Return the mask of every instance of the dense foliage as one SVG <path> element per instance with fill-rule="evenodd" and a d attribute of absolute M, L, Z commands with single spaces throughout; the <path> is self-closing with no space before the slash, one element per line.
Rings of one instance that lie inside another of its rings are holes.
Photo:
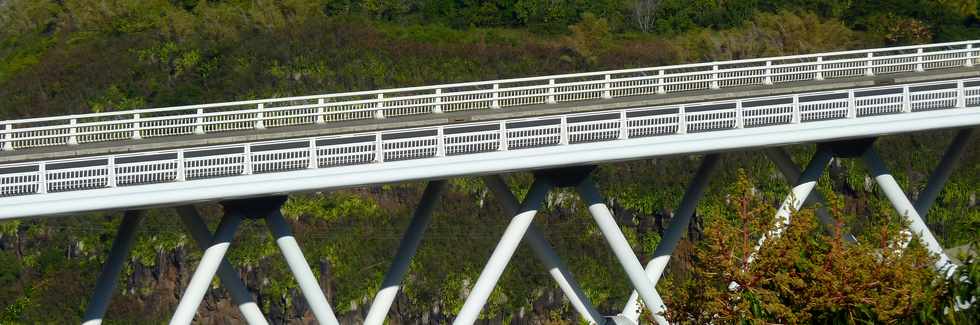
<path fill-rule="evenodd" d="M 0 0 L 0 118 L 23 117 L 429 84 L 565 72 L 752 57 L 973 38 L 980 35 L 976 1 L 758 0 L 550 0 L 411 0 Z M 671 319 L 696 323 L 707 321 L 971 323 L 977 313 L 943 314 L 956 297 L 979 296 L 980 263 L 967 264 L 951 282 L 938 281 L 929 267 L 931 258 L 917 245 L 900 254 L 877 254 L 902 224 L 857 161 L 836 161 L 820 184 L 824 193 L 838 193 L 831 205 L 845 230 L 861 236 L 861 245 L 841 245 L 838 231 L 826 235 L 818 231 L 809 210 L 801 211 L 782 237 L 772 241 L 753 264 L 744 268 L 742 246 L 771 224 L 772 209 L 788 189 L 771 164 L 755 155 L 730 154 L 699 208 L 698 217 L 659 288 L 672 307 Z M 422 187 L 420 183 L 292 196 L 284 211 L 332 303 L 346 322 L 357 322 L 377 288 Z M 55 219 L 0 222 L 0 323 L 77 323 L 120 220 L 119 213 L 98 213 Z M 398 323 L 445 323 L 459 307 L 508 220 L 478 179 L 456 179 L 439 206 L 391 316 Z M 108 318 L 117 323 L 162 323 L 170 314 L 200 254 L 181 228 L 172 209 L 149 210 Z M 698 159 L 683 157 L 645 160 L 599 167 L 596 176 L 626 235 L 644 261 L 652 253 Z M 597 306 L 605 313 L 614 314 L 630 292 L 621 270 L 583 207 L 570 190 L 550 194 L 545 211 L 536 220 Z M 276 323 L 309 321 L 311 316 L 261 220 L 245 222 L 229 254 L 267 315 Z M 485 311 L 488 322 L 564 323 L 576 316 L 536 260 L 523 247 L 507 270 Z M 980 211 L 976 199 L 980 183 L 980 148 L 973 144 L 926 220 L 946 247 L 966 245 L 980 238 Z M 951 135 L 950 131 L 882 139 L 877 145 L 901 184 L 915 198 Z M 198 319 L 208 324 L 238 317 L 225 292 L 212 289 Z M 509 180 L 517 193 L 526 189 L 531 177 L 520 173 Z M 213 227 L 220 210 L 215 204 L 201 207 Z M 813 148 L 792 149 L 799 163 Z M 727 291 L 729 281 L 739 281 L 742 291 Z"/>

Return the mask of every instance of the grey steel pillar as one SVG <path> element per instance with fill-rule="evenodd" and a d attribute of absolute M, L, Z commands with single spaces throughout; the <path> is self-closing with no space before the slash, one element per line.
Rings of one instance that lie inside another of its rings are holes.
<path fill-rule="evenodd" d="M 297 242 L 291 232 L 278 207 L 267 214 L 266 221 L 288 265 L 297 281 L 300 288 L 312 312 L 320 324 L 333 325 L 340 325 L 336 317 L 306 260 Z"/>
<path fill-rule="evenodd" d="M 416 253 L 424 232 L 430 221 L 432 212 L 439 198 L 445 190 L 447 182 L 443 180 L 429 181 L 416 209 L 406 232 L 403 236 L 399 245 L 397 253 L 382 282 L 381 290 L 376 294 L 364 323 L 368 325 L 382 325 L 399 290 L 404 276 L 408 270 L 411 260 Z"/>
<path fill-rule="evenodd" d="M 581 316 L 584 320 L 592 324 L 601 324 L 603 319 L 601 314 L 594 307 L 589 299 L 585 296 L 577 282 L 537 226 L 532 223 L 527 232 L 525 239 L 537 257 L 544 265 L 550 274 L 558 284 L 572 306 Z M 484 182 L 500 203 L 505 214 L 516 215 L 520 207 L 516 198 L 499 175 L 483 177 Z"/>
<path fill-rule="evenodd" d="M 777 166 L 786 181 L 796 185 L 802 175 L 797 166 L 787 152 L 781 148 L 766 148 L 765 152 L 768 158 Z M 827 209 L 826 204 L 826 200 L 820 192 L 815 190 L 803 204 L 817 203 L 821 205 L 816 208 L 816 214 L 826 231 L 830 234 L 836 222 Z M 856 239 L 853 235 L 849 234 L 842 234 L 842 238 L 846 241 L 852 243 L 856 243 Z"/>
<path fill-rule="evenodd" d="M 201 302 L 210 286 L 210 284 L 226 254 L 238 226 L 241 222 L 241 217 L 237 212 L 230 213 L 226 211 L 210 244 L 205 250 L 197 267 L 184 293 L 170 322 L 171 325 L 187 325 L 191 323 Z"/>
<path fill-rule="evenodd" d="M 97 280 L 97 283 L 93 295 L 86 309 L 83 320 L 83 325 L 96 325 L 101 324 L 116 286 L 119 275 L 126 261 L 132 246 L 135 240 L 136 230 L 143 218 L 142 213 L 138 211 L 126 211 L 110 250 L 108 258 Z"/>
<path fill-rule="evenodd" d="M 226 259 L 222 258 L 217 273 L 222 286 L 227 289 L 233 301 L 238 307 L 246 322 L 251 325 L 266 325 L 268 323 L 254 299 L 234 268 Z M 196 210 L 192 205 L 177 207 L 178 213 L 184 226 L 200 249 L 206 250 L 212 239 L 212 235 Z"/>
<path fill-rule="evenodd" d="M 469 325 L 475 322 L 495 286 L 522 239 L 530 226 L 536 214 L 552 185 L 548 179 L 536 178 L 522 205 L 519 213 L 515 215 L 502 236 L 466 300 L 453 324 L 458 325 Z"/>
<path fill-rule="evenodd" d="M 938 165 L 930 176 L 929 180 L 925 188 L 920 194 L 914 205 L 915 209 L 923 219 L 927 218 L 928 211 L 938 196 L 951 174 L 957 162 L 963 153 L 967 143 L 975 131 L 975 129 L 965 129 L 959 131 L 947 148 Z"/>
<path fill-rule="evenodd" d="M 933 235 L 924 222 L 915 208 L 906 196 L 904 192 L 886 167 L 874 148 L 869 148 L 863 155 L 864 160 L 872 175 L 884 194 L 892 204 L 898 213 L 904 217 L 910 224 L 909 228 L 913 233 L 918 235 L 923 243 L 930 252 L 939 256 L 936 266 L 938 270 L 951 272 L 953 268 L 949 266 L 949 259 L 942 247 Z"/>
<path fill-rule="evenodd" d="M 647 275 L 630 245 L 607 207 L 601 198 L 594 182 L 591 178 L 587 178 L 579 184 L 577 188 L 580 195 L 589 206 L 589 210 L 610 247 L 621 264 L 634 287 L 643 301 L 654 313 L 654 318 L 658 324 L 668 324 L 665 318 L 657 314 L 666 310 L 662 299 L 656 291 L 655 286 Z"/>
<path fill-rule="evenodd" d="M 691 219 L 699 201 L 703 196 L 712 175 L 717 168 L 720 158 L 720 154 L 708 154 L 702 158 L 701 164 L 687 188 L 679 205 L 673 215 L 672 219 L 661 240 L 658 244 L 653 255 L 653 259 L 646 265 L 645 271 L 655 287 L 661 277 L 669 261 L 672 254 L 683 235 L 687 230 Z M 638 324 L 641 306 L 638 293 L 634 289 L 621 315 Z"/>

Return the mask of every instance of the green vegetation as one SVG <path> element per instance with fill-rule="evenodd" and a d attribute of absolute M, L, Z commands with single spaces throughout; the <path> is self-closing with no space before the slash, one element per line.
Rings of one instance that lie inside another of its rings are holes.
<path fill-rule="evenodd" d="M 816 1 L 700 0 L 491 0 L 317 0 L 0 0 L 0 117 L 6 118 L 152 107 L 264 97 L 298 95 L 713 60 L 719 60 L 975 38 L 980 36 L 977 2 L 968 0 L 820 0 Z M 748 228 L 751 241 L 771 219 L 772 209 L 789 189 L 770 163 L 755 155 L 729 153 L 698 210 L 698 216 L 659 288 L 674 310 L 667 316 L 682 322 L 876 323 L 976 323 L 976 309 L 954 315 L 942 313 L 957 296 L 979 296 L 980 264 L 968 263 L 950 283 L 935 280 L 930 257 L 916 244 L 901 254 L 873 255 L 902 226 L 859 162 L 846 160 L 833 164 L 820 186 L 824 193 L 838 193 L 831 205 L 835 214 L 864 244 L 843 246 L 838 235 L 818 232 L 809 210 L 800 211 L 783 237 L 772 241 L 749 269 L 738 264 L 744 253 L 728 254 L 747 240 L 730 234 Z M 414 183 L 292 196 L 284 211 L 335 309 L 350 321 L 359 320 L 377 289 L 423 185 Z M 118 213 L 97 213 L 54 219 L 0 222 L 0 324 L 77 323 L 121 218 Z M 445 323 L 460 306 L 508 221 L 479 179 L 454 179 L 433 219 L 395 307 L 394 321 Z M 150 211 L 110 309 L 112 323 L 158 323 L 166 320 L 200 255 L 168 208 Z M 642 259 L 650 256 L 698 161 L 694 157 L 652 159 L 599 167 L 596 177 L 620 224 Z M 537 221 L 596 305 L 608 315 L 620 308 L 631 290 L 582 203 L 568 190 L 553 192 Z M 305 305 L 262 221 L 246 221 L 228 253 L 265 312 L 276 323 L 309 321 Z M 484 312 L 488 322 L 574 323 L 575 315 L 538 262 L 522 246 Z M 980 149 L 973 144 L 926 220 L 946 247 L 965 245 L 980 239 Z M 903 187 L 916 196 L 952 132 L 883 138 L 877 145 Z M 206 298 L 211 309 L 198 320 L 217 324 L 238 314 L 221 289 Z M 509 178 L 515 193 L 525 193 L 531 177 L 520 173 Z M 206 204 L 201 211 L 214 228 L 221 208 Z M 793 148 L 796 161 L 803 162 L 813 148 Z M 739 280 L 744 290 L 726 291 L 730 280 Z"/>

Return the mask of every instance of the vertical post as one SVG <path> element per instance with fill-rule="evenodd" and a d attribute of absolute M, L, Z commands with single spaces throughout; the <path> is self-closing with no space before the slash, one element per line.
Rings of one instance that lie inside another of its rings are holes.
<path fill-rule="evenodd" d="M 678 129 L 677 133 L 680 134 L 686 134 L 687 132 L 687 116 L 685 110 L 685 106 L 681 104 L 678 108 Z"/>
<path fill-rule="evenodd" d="M 254 173 L 253 167 L 251 149 L 251 145 L 246 143 L 243 147 L 243 164 L 242 175 L 250 175 Z"/>
<path fill-rule="evenodd" d="M 141 130 L 141 123 L 139 122 L 142 116 L 138 113 L 132 114 L 132 118 L 134 122 L 132 125 L 133 129 L 131 139 L 136 140 L 142 139 Z"/>
<path fill-rule="evenodd" d="M 665 85 L 666 81 L 665 78 L 665 70 L 659 70 L 658 73 L 657 84 L 658 84 L 656 92 L 658 94 L 666 94 L 666 89 Z"/>
<path fill-rule="evenodd" d="M 553 79 L 549 79 L 548 82 L 549 87 L 548 90 L 548 95 L 546 101 L 547 104 L 554 104 L 557 102 L 555 96 L 556 89 L 555 88 L 555 80 Z"/>
<path fill-rule="evenodd" d="M 964 64 L 965 67 L 970 67 L 974 66 L 974 59 L 975 61 L 974 54 L 975 52 L 971 51 L 973 48 L 973 44 L 968 44 L 967 43 L 966 48 L 968 50 L 966 53 L 967 58 Z"/>
<path fill-rule="evenodd" d="M 326 122 L 325 116 L 326 110 L 326 99 L 324 98 L 319 98 L 317 102 L 318 104 L 318 108 L 317 106 L 316 113 L 315 124 L 325 124 Z"/>
<path fill-rule="evenodd" d="M 918 48 L 917 50 L 915 70 L 917 72 L 924 72 L 925 70 L 923 64 L 924 56 L 923 58 L 924 49 L 922 48 Z"/>
<path fill-rule="evenodd" d="M 499 124 L 499 142 L 498 151 L 507 151 L 509 148 L 508 141 L 509 143 L 508 137 L 508 133 L 506 121 L 501 121 Z"/>
<path fill-rule="evenodd" d="M 442 157 L 446 156 L 447 151 L 445 139 L 444 128 L 439 126 L 436 130 L 437 131 L 436 138 L 436 150 L 435 157 Z"/>
<path fill-rule="evenodd" d="M 873 52 L 869 52 L 867 55 L 866 68 L 865 75 L 870 77 L 874 76 L 873 65 L 874 60 L 873 59 Z"/>
<path fill-rule="evenodd" d="M 601 198 L 594 182 L 590 177 L 578 184 L 577 189 L 581 198 L 585 201 L 592 216 L 602 234 L 606 239 L 607 243 L 619 261 L 642 301 L 653 310 L 655 321 L 659 324 L 668 324 L 662 314 L 665 309 L 662 299 L 657 292 L 654 284 L 647 275 L 629 243 L 623 234 L 611 213 Z"/>
<path fill-rule="evenodd" d="M 530 226 L 537 211 L 541 206 L 552 185 L 549 179 L 536 178 L 521 207 L 519 213 L 515 215 L 506 229 L 475 284 L 453 323 L 455 325 L 469 325 L 474 323 L 507 265 Z"/>
<path fill-rule="evenodd" d="M 957 82 L 956 101 L 956 108 L 965 108 L 966 106 L 966 97 L 964 81 L 962 80 L 958 80 Z"/>
<path fill-rule="evenodd" d="M 377 119 L 383 119 L 385 118 L 384 107 L 384 94 L 378 94 L 377 96 L 377 100 L 376 109 L 374 113 L 374 118 Z"/>
<path fill-rule="evenodd" d="M 184 149 L 179 149 L 176 154 L 175 177 L 176 181 L 186 181 L 186 169 L 185 165 Z"/>
<path fill-rule="evenodd" d="M 339 325 L 339 322 L 326 299 L 296 240 L 293 236 L 280 211 L 277 207 L 266 216 L 266 222 L 282 254 L 298 283 L 299 287 L 316 319 L 322 324 L 331 325 Z"/>
<path fill-rule="evenodd" d="M 673 214 L 672 219 L 661 240 L 655 249 L 652 260 L 645 267 L 646 274 L 655 287 L 661 277 L 669 261 L 672 254 L 683 235 L 687 230 L 698 203 L 703 196 L 712 175 L 717 168 L 720 158 L 720 154 L 710 154 L 703 157 L 700 166 L 688 186 L 679 205 Z M 634 290 L 631 294 L 628 301 L 621 314 L 635 323 L 639 323 L 640 306 L 638 293 Z"/>
<path fill-rule="evenodd" d="M 254 128 L 260 130 L 264 129 L 266 128 L 265 124 L 265 120 L 264 103 L 259 103 L 257 106 L 257 118 L 255 122 L 254 123 Z"/>
<path fill-rule="evenodd" d="M 816 60 L 817 63 L 816 68 L 816 72 L 814 78 L 814 80 L 819 81 L 824 80 L 823 70 L 823 66 L 822 61 L 823 63 L 823 57 L 817 57 Z"/>
<path fill-rule="evenodd" d="M 185 291 L 169 324 L 174 325 L 189 325 L 192 321 L 200 304 L 204 297 L 226 253 L 237 228 L 241 221 L 240 214 L 226 212 L 221 221 L 210 245 L 206 248 L 196 269 Z"/>
<path fill-rule="evenodd" d="M 565 145 L 569 144 L 569 132 L 567 118 L 566 116 L 561 116 L 560 120 L 559 131 L 559 145 Z"/>
<path fill-rule="evenodd" d="M 308 164 L 307 169 L 314 169 L 319 167 L 317 146 L 315 138 L 309 139 L 308 152 Z"/>
<path fill-rule="evenodd" d="M 14 149 L 13 138 L 14 140 L 13 124 L 5 124 L 5 130 L 6 132 L 3 137 L 4 141 L 3 148 L 4 151 L 13 151 Z"/>
<path fill-rule="evenodd" d="M 501 106 L 499 100 L 500 91 L 499 90 L 499 85 L 498 83 L 494 83 L 493 85 L 491 97 L 492 97 L 491 105 L 491 109 L 497 109 L 501 108 Z"/>
<path fill-rule="evenodd" d="M 910 224 L 909 228 L 915 234 L 919 236 L 921 241 L 931 253 L 938 255 L 939 257 L 936 263 L 936 268 L 941 271 L 950 271 L 953 269 L 948 267 L 950 262 L 942 247 L 922 219 L 916 209 L 908 199 L 903 191 L 897 182 L 888 170 L 874 148 L 870 148 L 864 152 L 863 158 L 869 170 L 879 187 L 900 215 L 904 217 Z M 908 241 L 905 241 L 902 246 L 908 245 Z"/>
<path fill-rule="evenodd" d="M 742 100 L 736 100 L 735 107 L 735 121 L 734 125 L 736 129 L 744 128 L 745 123 L 744 118 L 743 104 Z"/>
<path fill-rule="evenodd" d="M 772 63 L 772 61 L 766 61 L 765 75 L 763 84 L 766 85 L 773 85 L 772 68 L 771 69 Z"/>
<path fill-rule="evenodd" d="M 137 229 L 143 218 L 142 214 L 138 211 L 125 211 L 123 220 L 118 229 L 107 259 L 97 280 L 95 289 L 84 314 L 83 325 L 97 325 L 101 324 L 118 281 L 119 276 L 127 259 L 135 240 Z"/>
<path fill-rule="evenodd" d="M 117 183 L 115 157 L 111 156 L 106 158 L 107 162 L 106 171 L 106 186 L 110 188 L 117 186 Z"/>
<path fill-rule="evenodd" d="M 610 99 L 612 98 L 611 91 L 611 75 L 609 74 L 605 74 L 604 78 L 602 98 L 605 99 Z"/>
<path fill-rule="evenodd" d="M 75 145 L 79 144 L 77 137 L 77 120 L 78 119 L 72 118 L 69 123 L 69 136 L 67 140 L 67 144 L 70 145 Z"/>
<path fill-rule="evenodd" d="M 235 269 L 226 259 L 222 258 L 217 271 L 217 275 L 221 281 L 221 285 L 227 289 L 233 301 L 236 305 L 249 325 L 266 325 L 268 323 L 261 311 Z M 203 250 L 207 249 L 212 240 L 212 235 L 196 210 L 192 205 L 178 207 L 177 210 L 185 229 L 188 231 L 199 249 Z"/>
<path fill-rule="evenodd" d="M 195 125 L 194 130 L 194 134 L 202 135 L 205 133 L 204 122 L 204 112 L 203 108 L 198 108 L 196 114 Z"/>
<path fill-rule="evenodd" d="M 384 147 L 382 133 L 378 132 L 375 136 L 375 162 L 379 163 L 384 162 Z"/>
<path fill-rule="evenodd" d="M 800 105 L 800 99 L 798 94 L 794 94 L 792 97 L 792 112 L 791 123 L 796 124 L 801 123 L 802 119 Z"/>
<path fill-rule="evenodd" d="M 37 189 L 38 194 L 44 194 L 48 193 L 47 176 L 46 167 L 46 163 L 40 162 L 38 165 L 38 191 Z"/>
<path fill-rule="evenodd" d="M 435 104 L 433 107 L 433 113 L 438 114 L 442 113 L 444 112 L 442 106 L 442 90 L 443 89 L 439 88 L 435 90 L 435 94 L 436 96 L 434 100 Z"/>
<path fill-rule="evenodd" d="M 906 85 L 902 87 L 902 112 L 912 112 L 911 99 L 910 91 L 908 85 Z"/>
<path fill-rule="evenodd" d="M 857 105 L 855 97 L 855 93 L 854 90 L 848 90 L 847 106 L 847 110 L 846 117 L 849 118 L 857 118 Z"/>
<path fill-rule="evenodd" d="M 720 89 L 719 76 L 718 72 L 716 72 L 720 69 L 718 65 L 713 65 L 712 68 L 713 73 L 711 74 L 710 89 Z"/>
<path fill-rule="evenodd" d="M 401 283 L 421 242 L 423 234 L 430 221 L 432 212 L 439 198 L 445 190 L 447 182 L 443 180 L 436 180 L 428 183 L 414 212 L 408 228 L 402 237 L 393 261 L 389 267 L 382 282 L 381 289 L 375 296 L 369 309 L 364 324 L 369 325 L 382 325 L 398 292 L 401 288 Z"/>
<path fill-rule="evenodd" d="M 621 110 L 619 115 L 619 132 L 618 139 L 629 139 L 629 122 L 626 110 Z"/>

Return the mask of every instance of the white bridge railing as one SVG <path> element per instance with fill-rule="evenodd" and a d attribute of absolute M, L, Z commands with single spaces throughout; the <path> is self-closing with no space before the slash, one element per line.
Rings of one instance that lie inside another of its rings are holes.
<path fill-rule="evenodd" d="M 158 183 L 192 181 L 198 179 L 364 164 L 383 164 L 390 161 L 431 158 L 542 147 L 702 132 L 711 132 L 778 125 L 801 125 L 827 120 L 858 119 L 890 114 L 913 114 L 924 111 L 951 109 L 980 110 L 980 78 L 953 81 L 934 82 L 745 99 L 549 116 L 331 136 L 127 154 L 6 165 L 0 166 L 0 197 L 130 186 Z"/>
<path fill-rule="evenodd" d="M 959 42 L 720 62 L 536 77 L 333 94 L 196 105 L 2 121 L 0 125 L 0 150 L 8 151 L 16 149 L 178 135 L 198 134 L 366 119 L 377 119 L 389 117 L 563 102 L 754 85 L 768 85 L 787 82 L 870 76 L 881 74 L 973 66 L 980 55 L 980 41 Z"/>

